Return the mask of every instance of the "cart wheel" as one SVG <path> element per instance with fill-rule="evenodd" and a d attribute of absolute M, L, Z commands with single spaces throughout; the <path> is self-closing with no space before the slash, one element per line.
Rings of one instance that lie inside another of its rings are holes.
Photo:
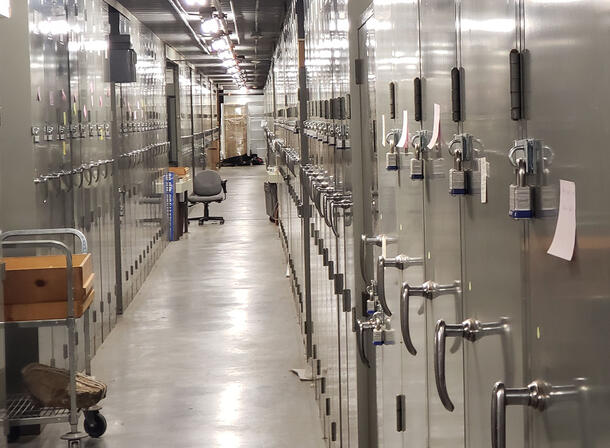
<path fill-rule="evenodd" d="M 18 426 L 11 426 L 9 432 L 7 436 L 7 442 L 10 443 L 14 443 L 18 441 L 20 437 L 21 433 L 21 428 Z"/>
<path fill-rule="evenodd" d="M 93 438 L 98 438 L 102 436 L 105 432 L 107 428 L 107 423 L 105 417 L 97 411 L 90 411 L 85 413 L 84 427 L 85 431 Z"/>
<path fill-rule="evenodd" d="M 81 445 L 80 440 L 69 440 L 68 443 L 68 448 L 81 448 Z"/>

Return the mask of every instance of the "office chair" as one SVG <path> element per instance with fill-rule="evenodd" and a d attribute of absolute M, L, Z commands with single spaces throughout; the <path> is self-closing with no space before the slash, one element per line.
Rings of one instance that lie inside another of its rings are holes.
<path fill-rule="evenodd" d="M 193 183 L 193 194 L 188 196 L 191 207 L 200 203 L 204 203 L 204 213 L 203 217 L 189 217 L 189 221 L 195 220 L 199 220 L 199 225 L 203 225 L 207 221 L 219 221 L 220 224 L 224 224 L 224 217 L 213 217 L 209 215 L 209 207 L 210 203 L 215 202 L 219 203 L 226 199 L 227 195 L 227 180 L 223 180 L 216 171 L 209 170 L 205 170 L 198 173 L 195 177 Z"/>

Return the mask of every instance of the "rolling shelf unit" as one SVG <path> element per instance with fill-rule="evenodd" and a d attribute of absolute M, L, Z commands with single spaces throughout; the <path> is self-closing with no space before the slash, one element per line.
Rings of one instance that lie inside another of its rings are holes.
<path fill-rule="evenodd" d="M 68 332 L 68 342 L 67 346 L 69 365 L 69 384 L 70 408 L 50 407 L 41 406 L 37 401 L 27 394 L 8 395 L 6 404 L 8 421 L 11 427 L 69 422 L 70 426 L 70 431 L 61 437 L 68 442 L 68 448 L 79 448 L 81 439 L 86 438 L 86 434 L 78 431 L 79 412 L 83 411 L 85 418 L 85 428 L 88 434 L 94 437 L 99 437 L 105 432 L 106 422 L 103 416 L 99 413 L 100 407 L 96 406 L 82 410 L 77 408 L 76 378 L 77 374 L 77 357 L 76 346 L 78 342 L 74 307 L 72 257 L 73 253 L 67 245 L 60 241 L 48 239 L 42 240 L 36 239 L 11 241 L 7 239 L 29 237 L 34 238 L 42 236 L 59 235 L 72 235 L 80 239 L 81 253 L 87 253 L 88 247 L 85 235 L 77 229 L 41 229 L 6 231 L 0 237 L 2 249 L 37 248 L 57 249 L 66 255 L 67 277 L 67 317 L 63 319 L 55 319 L 6 322 L 5 325 L 12 325 L 24 328 L 60 327 L 65 326 Z M 85 360 L 85 371 L 87 375 L 91 375 L 91 353 L 89 329 L 89 307 L 83 312 L 84 326 Z M 13 432 L 13 437 L 18 436 L 18 432 Z"/>

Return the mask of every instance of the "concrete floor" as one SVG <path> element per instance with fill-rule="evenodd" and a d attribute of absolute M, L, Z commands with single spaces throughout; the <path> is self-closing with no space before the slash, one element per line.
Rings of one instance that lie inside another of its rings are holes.
<path fill-rule="evenodd" d="M 137 296 L 97 354 L 93 363 L 93 373 L 110 386 L 102 409 L 109 425 L 106 435 L 99 440 L 87 439 L 84 447 L 124 448 L 145 447 L 178 447 L 319 448 L 324 445 L 317 410 L 310 383 L 301 383 L 288 369 L 305 367 L 305 360 L 288 279 L 284 277 L 286 266 L 276 228 L 265 215 L 263 189 L 264 167 L 222 168 L 221 175 L 228 179 L 229 199 L 222 204 L 211 205 L 212 214 L 225 216 L 226 225 L 209 224 L 201 228 L 193 221 L 190 233 L 180 241 L 169 245 Z M 44 447 L 66 447 L 57 437 L 68 429 L 66 425 L 47 426 L 41 436 L 11 446 Z M 193 216 L 200 211 L 191 209 Z"/>

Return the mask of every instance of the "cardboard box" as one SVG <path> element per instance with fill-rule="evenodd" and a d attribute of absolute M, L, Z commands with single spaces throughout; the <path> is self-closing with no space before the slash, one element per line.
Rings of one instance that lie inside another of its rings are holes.
<path fill-rule="evenodd" d="M 9 321 L 65 318 L 67 314 L 66 277 L 66 260 L 64 255 L 53 255 L 51 256 L 17 257 L 8 257 L 1 260 L 5 263 L 6 274 L 4 284 L 4 301 L 5 319 Z M 73 286 L 76 316 L 80 316 L 88 308 L 94 297 L 94 278 L 92 258 L 90 254 L 73 254 Z"/>
<path fill-rule="evenodd" d="M 206 169 L 215 170 L 219 170 L 219 166 L 220 158 L 218 141 L 215 146 L 211 146 L 206 149 Z"/>
<path fill-rule="evenodd" d="M 247 116 L 243 112 L 247 109 L 243 106 L 225 105 L 224 108 L 224 124 L 225 146 L 225 158 L 229 158 L 247 154 Z"/>
<path fill-rule="evenodd" d="M 173 172 L 176 176 L 181 177 L 186 177 L 190 175 L 190 168 L 188 167 L 169 167 L 168 170 L 169 172 Z"/>

